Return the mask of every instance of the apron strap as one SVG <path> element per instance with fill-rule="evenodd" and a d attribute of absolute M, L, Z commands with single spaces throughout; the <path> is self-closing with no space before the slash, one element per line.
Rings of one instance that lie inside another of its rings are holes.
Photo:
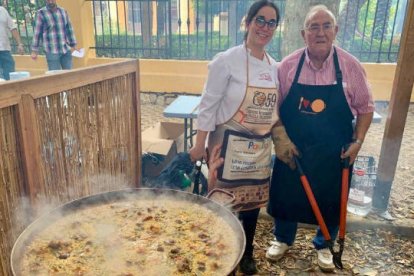
<path fill-rule="evenodd" d="M 249 56 L 247 46 L 245 46 L 246 50 L 246 62 L 247 74 L 246 72 L 247 78 L 246 85 L 248 88 L 249 84 Z M 269 57 L 268 56 L 266 50 L 264 53 L 264 58 L 265 56 L 267 60 L 269 65 L 271 64 L 270 61 Z"/>
<path fill-rule="evenodd" d="M 340 68 L 337 54 L 336 49 L 334 46 L 334 52 L 333 56 L 335 68 L 336 74 L 337 83 L 342 85 L 342 81 L 343 77 L 342 76 L 342 72 Z"/>
<path fill-rule="evenodd" d="M 305 51 L 304 51 L 300 59 L 297 70 L 296 71 L 295 77 L 293 82 L 292 85 L 292 86 L 296 84 L 297 84 L 300 74 L 305 58 Z"/>

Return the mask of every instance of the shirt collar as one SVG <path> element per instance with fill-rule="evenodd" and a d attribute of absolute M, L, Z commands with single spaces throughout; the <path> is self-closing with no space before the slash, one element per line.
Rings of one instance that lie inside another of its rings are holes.
<path fill-rule="evenodd" d="M 248 50 L 247 51 L 248 55 L 250 56 L 252 61 L 262 63 L 269 64 L 270 66 L 270 61 L 267 53 L 265 50 L 264 56 L 265 57 L 261 60 L 251 55 L 251 49 L 247 47 L 247 45 L 245 41 L 243 43 L 243 47 Z"/>
<path fill-rule="evenodd" d="M 310 68 L 315 71 L 320 71 L 324 70 L 331 64 L 334 51 L 334 50 L 333 46 L 332 46 L 329 54 L 325 61 L 323 62 L 322 67 L 321 69 L 316 68 L 312 63 L 309 57 L 308 50 L 308 48 L 306 48 L 305 55 L 305 62 L 309 67 Z"/>

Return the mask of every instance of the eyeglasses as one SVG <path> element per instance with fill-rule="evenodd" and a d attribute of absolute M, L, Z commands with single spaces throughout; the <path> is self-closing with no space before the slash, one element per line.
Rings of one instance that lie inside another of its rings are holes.
<path fill-rule="evenodd" d="M 272 30 L 276 29 L 277 25 L 278 25 L 276 20 L 274 19 L 272 19 L 268 21 L 267 22 L 263 16 L 258 16 L 255 18 L 255 22 L 257 26 L 262 28 L 263 27 L 267 24 L 268 28 L 271 30 Z"/>
<path fill-rule="evenodd" d="M 320 32 L 322 29 L 325 32 L 332 30 L 334 26 L 330 23 L 326 24 L 320 25 L 312 25 L 305 28 L 305 29 L 314 34 L 316 34 Z"/>

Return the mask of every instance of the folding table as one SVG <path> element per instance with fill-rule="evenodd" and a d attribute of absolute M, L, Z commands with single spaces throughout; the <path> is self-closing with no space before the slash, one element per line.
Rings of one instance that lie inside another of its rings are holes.
<path fill-rule="evenodd" d="M 190 146 L 194 145 L 193 144 L 193 136 L 197 133 L 193 128 L 193 119 L 197 118 L 198 112 L 198 107 L 202 96 L 178 96 L 169 106 L 164 109 L 163 114 L 165 117 L 174 118 L 180 118 L 184 119 L 184 151 L 186 152 L 188 149 L 188 141 L 190 142 Z"/>

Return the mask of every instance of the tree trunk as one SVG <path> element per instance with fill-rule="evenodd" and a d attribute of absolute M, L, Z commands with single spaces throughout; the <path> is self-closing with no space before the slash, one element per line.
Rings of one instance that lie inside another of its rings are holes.
<path fill-rule="evenodd" d="M 284 57 L 291 53 L 295 50 L 305 46 L 303 39 L 301 35 L 301 30 L 303 29 L 303 25 L 306 14 L 310 7 L 318 4 L 322 4 L 320 0 L 292 1 L 286 1 L 285 13 L 283 25 L 282 57 Z M 322 3 L 329 8 L 334 14 L 336 16 L 338 15 L 340 0 L 326 0 Z"/>
<path fill-rule="evenodd" d="M 391 0 L 378 0 L 377 4 L 375 20 L 374 19 L 373 34 L 374 39 L 381 39 L 382 37 L 387 35 L 387 29 L 389 17 L 389 13 L 391 5 Z"/>
<path fill-rule="evenodd" d="M 341 45 L 347 48 L 354 39 L 355 32 L 362 33 L 358 29 L 358 21 L 359 13 L 362 7 L 368 0 L 348 0 L 344 8 L 340 14 L 338 22 L 339 28 L 339 33 L 337 37 L 338 41 L 340 41 Z"/>

